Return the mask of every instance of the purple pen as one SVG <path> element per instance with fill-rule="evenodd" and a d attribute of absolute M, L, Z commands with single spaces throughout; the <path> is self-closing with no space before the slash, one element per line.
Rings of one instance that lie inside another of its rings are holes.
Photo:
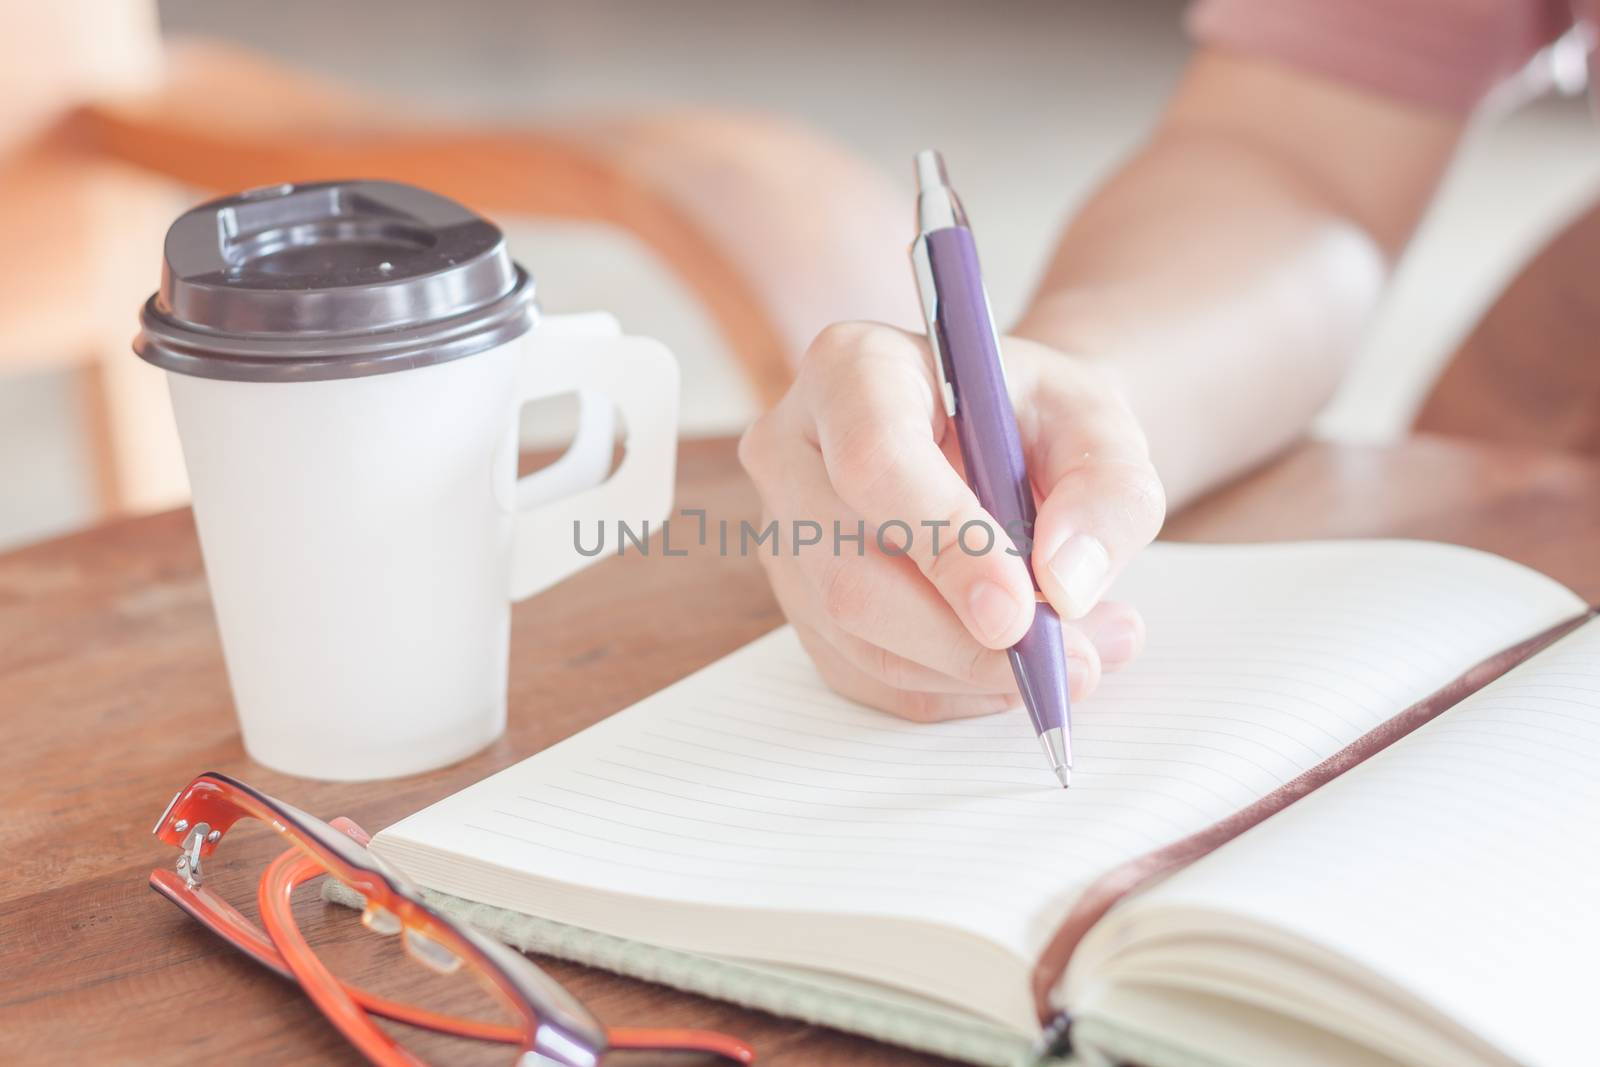
<path fill-rule="evenodd" d="M 962 205 L 949 185 L 942 157 L 927 149 L 916 154 L 918 234 L 911 251 L 944 409 L 954 422 L 969 481 L 981 504 L 1019 544 L 1031 543 L 1036 510 L 975 244 Z M 1030 629 L 1008 653 L 1020 693 L 1055 774 L 1064 788 L 1070 785 L 1071 752 L 1068 678 L 1060 616 L 1040 599 Z M 1025 552 L 1023 561 L 1033 579 L 1032 561 Z"/>

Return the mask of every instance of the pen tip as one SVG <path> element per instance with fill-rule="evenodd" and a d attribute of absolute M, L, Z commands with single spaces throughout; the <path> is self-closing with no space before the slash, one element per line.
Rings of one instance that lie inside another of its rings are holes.
<path fill-rule="evenodd" d="M 922 190 L 937 189 L 948 185 L 948 178 L 942 157 L 937 150 L 927 149 L 918 152 L 915 157 L 915 166 L 918 188 Z"/>
<path fill-rule="evenodd" d="M 1072 760 L 1068 738 L 1065 729 L 1061 727 L 1052 727 L 1039 734 L 1049 765 L 1064 789 L 1070 786 Z"/>

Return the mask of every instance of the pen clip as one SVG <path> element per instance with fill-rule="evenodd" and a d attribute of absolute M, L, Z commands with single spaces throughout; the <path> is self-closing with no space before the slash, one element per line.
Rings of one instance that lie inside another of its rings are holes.
<path fill-rule="evenodd" d="M 957 397 L 949 377 L 941 334 L 938 327 L 938 295 L 931 267 L 925 234 L 919 234 L 913 243 L 910 253 L 924 317 L 941 399 L 947 417 L 955 418 L 957 409 Z"/>

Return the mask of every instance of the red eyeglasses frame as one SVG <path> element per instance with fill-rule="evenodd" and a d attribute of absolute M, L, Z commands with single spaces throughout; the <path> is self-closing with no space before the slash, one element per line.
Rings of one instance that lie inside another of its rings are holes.
<path fill-rule="evenodd" d="M 205 772 L 176 794 L 151 832 L 181 851 L 175 869 L 152 870 L 148 883 L 156 891 L 259 964 L 300 985 L 316 1005 L 359 1051 L 380 1067 L 426 1067 L 420 1060 L 376 1024 L 374 1015 L 457 1037 L 514 1045 L 561 1067 L 595 1067 L 609 1050 L 644 1050 L 706 1053 L 740 1065 L 754 1063 L 753 1049 L 733 1037 L 712 1031 L 606 1028 L 574 997 L 524 955 L 431 909 L 415 886 L 367 849 L 368 834 L 343 816 L 326 823 L 220 772 Z M 509 1026 L 450 1016 L 386 998 L 340 980 L 315 953 L 296 923 L 290 903 L 296 887 L 327 874 L 366 898 L 369 916 L 375 908 L 396 917 L 402 928 L 444 946 L 484 977 L 519 1024 Z M 231 827 L 242 818 L 257 818 L 292 845 L 268 865 L 258 885 L 260 926 L 203 884 L 202 866 Z"/>

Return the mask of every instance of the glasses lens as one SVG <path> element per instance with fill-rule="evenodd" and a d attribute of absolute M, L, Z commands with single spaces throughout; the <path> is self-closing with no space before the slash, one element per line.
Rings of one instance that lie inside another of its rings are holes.
<path fill-rule="evenodd" d="M 321 837 L 338 831 L 318 824 L 297 828 L 297 818 L 286 816 L 269 831 L 251 819 L 229 831 L 227 846 L 198 864 L 183 856 L 177 872 L 190 878 L 188 891 L 163 874 L 154 885 L 215 933 L 270 967 L 281 967 L 286 956 L 313 993 L 332 979 L 371 1023 L 422 1063 L 519 1065 L 533 1036 L 525 1029 L 534 1023 L 501 986 L 512 975 L 544 1017 L 536 1048 L 565 1062 L 592 1062 L 592 1053 L 608 1042 L 598 1024 L 570 994 L 507 948 L 460 929 L 408 902 L 415 895 L 402 888 L 403 898 L 380 895 L 364 902 L 345 885 L 339 897 L 365 904 L 352 908 L 323 897 L 326 888 L 340 889 L 327 864 L 342 870 L 369 858 L 353 841 L 329 852 Z M 622 1040 L 624 1054 L 654 1057 L 667 1049 L 748 1062 L 749 1051 L 732 1039 L 714 1041 L 662 1032 Z M 221 835 L 200 822 L 190 836 L 215 842 Z M 343 1011 L 328 1013 L 353 1036 L 360 1037 Z M 308 967 L 307 948 L 327 974 Z M 265 918 L 257 902 L 268 900 Z"/>
<path fill-rule="evenodd" d="M 321 961 L 342 983 L 406 1008 L 448 1017 L 483 1037 L 520 1034 L 521 1018 L 509 1005 L 474 956 L 456 950 L 453 939 L 404 924 L 397 915 L 373 901 L 361 911 L 322 899 L 323 877 L 315 878 L 295 891 L 292 907 L 299 929 Z M 520 1048 L 516 1044 L 449 1035 L 379 1017 L 378 1025 L 426 1063 L 503 1064 L 514 1062 Z"/>

